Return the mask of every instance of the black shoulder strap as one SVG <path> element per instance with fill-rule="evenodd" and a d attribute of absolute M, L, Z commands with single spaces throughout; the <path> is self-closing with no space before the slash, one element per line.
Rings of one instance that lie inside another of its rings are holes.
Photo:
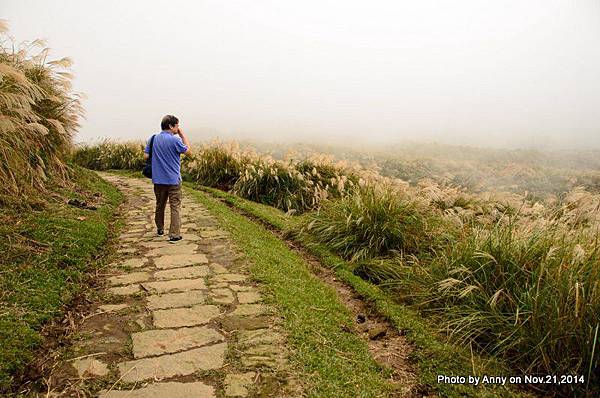
<path fill-rule="evenodd" d="M 151 138 L 150 142 L 149 155 L 149 159 L 150 161 L 152 157 L 153 147 L 153 142 L 156 135 L 153 135 Z"/>

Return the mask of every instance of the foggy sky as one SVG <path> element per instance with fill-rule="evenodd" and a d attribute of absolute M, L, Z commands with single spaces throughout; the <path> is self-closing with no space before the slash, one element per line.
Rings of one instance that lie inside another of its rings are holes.
<path fill-rule="evenodd" d="M 74 59 L 75 89 L 86 94 L 86 118 L 76 140 L 88 142 L 101 138 L 142 139 L 158 131 L 162 114 L 176 114 L 193 141 L 216 136 L 302 141 L 319 139 L 349 143 L 417 140 L 504 147 L 600 147 L 600 0 L 436 1 L 263 0 L 223 1 L 56 1 L 1 0 L 0 18 L 7 19 L 16 41 L 47 38 L 54 57 L 68 56 Z"/>

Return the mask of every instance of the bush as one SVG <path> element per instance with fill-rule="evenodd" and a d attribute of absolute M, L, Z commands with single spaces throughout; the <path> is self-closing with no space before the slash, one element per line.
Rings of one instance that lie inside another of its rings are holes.
<path fill-rule="evenodd" d="M 503 357 L 524 373 L 561 374 L 592 376 L 591 384 L 598 386 L 600 347 L 596 344 L 593 359 L 594 337 L 600 321 L 600 290 L 597 285 L 600 278 L 600 244 L 594 234 L 586 230 L 570 231 L 563 229 L 561 220 L 556 220 L 552 224 L 543 226 L 518 226 L 512 222 L 499 222 L 491 231 L 477 230 L 440 252 L 430 261 L 407 264 L 398 263 L 399 277 L 394 281 L 403 296 L 414 304 L 439 318 L 440 328 L 448 331 L 463 344 L 472 343 L 481 350 Z"/>
<path fill-rule="evenodd" d="M 233 186 L 232 192 L 247 199 L 276 207 L 285 211 L 293 211 L 300 212 L 310 209 L 315 208 L 326 194 L 320 184 L 316 184 L 289 164 L 278 162 L 268 158 L 256 158 L 250 163 L 244 165 L 240 177 Z"/>
<path fill-rule="evenodd" d="M 22 204 L 38 200 L 46 193 L 50 180 L 61 182 L 68 182 L 68 172 L 64 159 L 71 149 L 72 136 L 78 127 L 78 120 L 82 113 L 79 94 L 71 92 L 71 76 L 68 71 L 71 61 L 67 58 L 46 62 L 48 49 L 42 49 L 33 55 L 29 53 L 44 46 L 44 42 L 39 40 L 21 45 L 16 52 L 12 42 L 7 35 L 7 27 L 0 22 L 0 181 L 0 203 Z"/>
<path fill-rule="evenodd" d="M 106 140 L 99 144 L 93 145 L 85 145 L 78 148 L 73 154 L 73 158 L 74 162 L 84 167 L 96 170 L 121 169 L 136 170 L 141 170 L 145 163 L 143 156 L 144 145 L 140 143 L 117 143 Z"/>
<path fill-rule="evenodd" d="M 395 251 L 407 254 L 415 254 L 427 249 L 433 242 L 433 229 L 439 222 L 439 218 L 431 210 L 402 192 L 387 185 L 373 184 L 366 184 L 353 194 L 347 195 L 338 200 L 326 201 L 320 210 L 308 216 L 304 222 L 303 233 L 308 233 L 319 242 L 325 244 L 345 258 L 353 261 L 388 255 Z"/>
<path fill-rule="evenodd" d="M 229 146 L 218 143 L 212 143 L 214 144 L 205 146 L 195 155 L 191 159 L 185 158 L 183 163 L 184 179 L 195 182 L 201 185 L 212 187 L 227 191 L 231 190 L 238 179 L 244 164 L 249 161 L 249 155 L 242 154 L 236 147 Z"/>
<path fill-rule="evenodd" d="M 349 170 L 337 166 L 330 160 L 321 159 L 312 157 L 299 162 L 293 167 L 314 184 L 322 187 L 326 190 L 329 198 L 339 198 L 343 195 L 351 192 L 358 187 L 359 177 Z"/>

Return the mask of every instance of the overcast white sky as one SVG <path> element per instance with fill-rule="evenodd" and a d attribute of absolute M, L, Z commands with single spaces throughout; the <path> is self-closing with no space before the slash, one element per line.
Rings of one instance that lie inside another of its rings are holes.
<path fill-rule="evenodd" d="M 381 142 L 411 139 L 491 146 L 600 147 L 600 0 L 454 1 L 247 0 L 239 1 L 65 1 L 1 0 L 0 18 L 7 19 L 16 41 L 46 38 L 55 57 L 70 56 L 75 62 L 75 88 L 85 93 L 87 115 L 77 141 L 91 141 L 104 137 L 129 139 L 146 137 L 158 131 L 162 114 L 176 114 L 193 140 L 216 136 L 290 140 L 340 139 L 349 142 Z"/>

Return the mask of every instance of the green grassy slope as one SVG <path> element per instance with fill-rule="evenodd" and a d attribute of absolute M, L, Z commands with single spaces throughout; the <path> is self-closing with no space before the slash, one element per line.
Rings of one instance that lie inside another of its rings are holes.
<path fill-rule="evenodd" d="M 11 387 L 14 376 L 32 360 L 35 350 L 42 341 L 41 329 L 44 324 L 61 313 L 61 309 L 85 286 L 81 283 L 86 273 L 93 269 L 95 257 L 99 255 L 110 234 L 116 208 L 122 200 L 121 194 L 113 187 L 92 172 L 76 167 L 74 171 L 75 190 L 61 189 L 45 209 L 26 212 L 5 208 L 0 209 L 0 265 L 0 392 Z M 96 199 L 98 210 L 85 210 L 66 204 L 70 197 L 88 201 Z"/>

